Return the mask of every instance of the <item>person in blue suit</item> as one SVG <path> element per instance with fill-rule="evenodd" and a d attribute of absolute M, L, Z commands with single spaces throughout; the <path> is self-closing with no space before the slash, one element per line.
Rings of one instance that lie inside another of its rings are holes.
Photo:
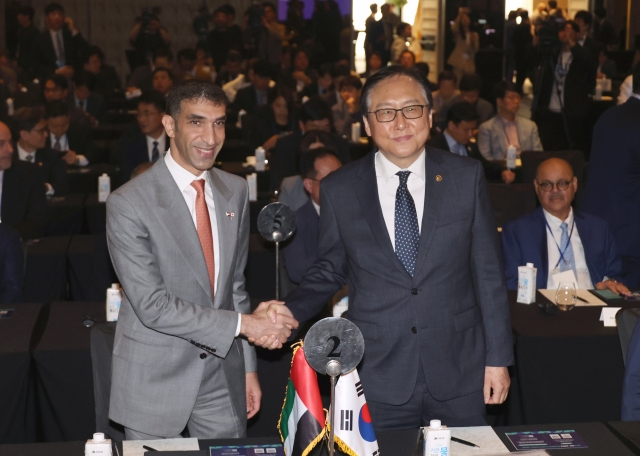
<path fill-rule="evenodd" d="M 553 274 L 573 269 L 580 289 L 608 289 L 619 294 L 629 295 L 629 289 L 620 282 L 622 265 L 612 233 L 606 221 L 594 216 L 573 210 L 571 205 L 577 189 L 577 180 L 569 163 L 559 158 L 551 158 L 541 163 L 538 168 L 534 184 L 541 206 L 534 211 L 508 223 L 503 227 L 502 238 L 507 288 L 514 290 L 518 287 L 518 267 L 531 262 L 538 270 L 536 287 L 540 289 L 555 288 Z"/>
<path fill-rule="evenodd" d="M 585 211 L 604 218 L 609 224 L 621 254 L 626 283 L 632 288 L 640 287 L 640 200 L 640 130 L 637 123 L 640 118 L 640 62 L 634 67 L 633 80 L 633 94 L 624 104 L 608 109 L 599 119 L 594 128 L 588 179 L 581 208 Z"/>
<path fill-rule="evenodd" d="M 5 224 L 0 223 L 0 304 L 8 304 L 19 303 L 23 301 L 24 261 L 24 252 L 20 234 L 18 231 Z"/>
<path fill-rule="evenodd" d="M 317 258 L 317 252 L 319 236 L 320 192 L 320 183 L 324 177 L 343 166 L 333 150 L 324 147 L 311 150 L 301 157 L 301 172 L 304 188 L 310 197 L 306 204 L 296 211 L 296 220 L 297 228 L 292 240 L 283 250 L 285 268 L 292 283 L 299 284 Z"/>
<path fill-rule="evenodd" d="M 626 361 L 624 380 L 623 385 L 622 398 L 621 419 L 624 421 L 640 421 L 640 320 L 638 320 L 629 343 Z"/>

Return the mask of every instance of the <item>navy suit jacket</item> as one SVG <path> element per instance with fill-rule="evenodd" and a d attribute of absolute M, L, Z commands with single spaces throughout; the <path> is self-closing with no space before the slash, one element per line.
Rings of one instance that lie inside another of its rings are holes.
<path fill-rule="evenodd" d="M 94 163 L 96 155 L 94 143 L 90 134 L 90 130 L 76 123 L 71 122 L 67 134 L 68 148 L 77 153 L 85 156 L 90 163 Z M 46 142 L 46 148 L 54 149 L 51 143 L 51 135 L 48 135 Z"/>
<path fill-rule="evenodd" d="M 139 132 L 133 136 L 121 138 L 117 146 L 118 152 L 122 157 L 121 171 L 122 173 L 122 182 L 125 183 L 130 180 L 132 171 L 139 165 L 149 161 L 149 157 L 146 139 L 146 137 L 143 133 Z M 165 151 L 169 149 L 170 138 L 166 137 L 165 144 Z M 162 154 L 162 143 L 158 146 L 160 151 Z"/>
<path fill-rule="evenodd" d="M 6 224 L 0 224 L 0 304 L 9 304 L 23 302 L 24 258 L 24 252 L 22 243 L 20 233 Z"/>
<path fill-rule="evenodd" d="M 621 417 L 623 421 L 640 421 L 640 320 L 638 320 L 629 343 L 626 362 L 622 396 L 622 410 Z"/>
<path fill-rule="evenodd" d="M 640 131 L 637 124 L 640 117 L 640 99 L 632 97 L 626 103 L 609 109 L 602 114 L 595 126 L 589 166 L 589 178 L 586 184 L 581 210 L 597 215 L 608 222 L 621 255 L 640 258 L 640 237 L 639 233 L 640 217 Z"/>
<path fill-rule="evenodd" d="M 349 319 L 359 327 L 365 339 L 365 354 L 358 371 L 369 401 L 398 405 L 406 403 L 413 393 L 418 377 L 418 367 L 422 366 L 430 394 L 437 400 L 445 401 L 483 390 L 485 366 L 507 366 L 513 364 L 513 344 L 507 296 L 497 234 L 483 169 L 478 161 L 426 146 L 424 213 L 414 276 L 410 276 L 395 254 L 380 206 L 373 153 L 340 168 L 322 180 L 320 230 L 318 257 L 298 288 L 287 297 L 286 303 L 298 321 L 303 322 L 317 314 L 336 291 L 349 283 Z"/>
<path fill-rule="evenodd" d="M 502 235 L 503 251 L 507 284 L 508 289 L 516 290 L 518 285 L 518 267 L 523 266 L 527 263 L 533 263 L 537 270 L 537 289 L 547 289 L 548 270 L 547 231 L 543 210 L 540 206 L 534 211 L 508 223 L 503 228 Z M 597 217 L 574 210 L 574 217 L 577 230 L 584 248 L 587 265 L 593 285 L 602 281 L 605 276 L 621 281 L 621 261 L 610 229 L 605 221 Z"/>
<path fill-rule="evenodd" d="M 291 242 L 283 249 L 284 265 L 290 280 L 295 284 L 299 284 L 317 258 L 317 254 L 319 234 L 319 222 L 320 218 L 310 198 L 304 205 L 295 212 L 297 228 Z"/>

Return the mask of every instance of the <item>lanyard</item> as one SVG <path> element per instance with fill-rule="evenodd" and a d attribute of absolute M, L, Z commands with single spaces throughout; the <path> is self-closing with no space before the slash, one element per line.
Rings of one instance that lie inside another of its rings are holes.
<path fill-rule="evenodd" d="M 560 246 L 556 240 L 554 235 L 545 217 L 545 222 L 546 226 L 554 241 L 557 247 L 560 254 L 559 259 L 554 268 L 554 271 L 558 267 L 561 261 L 564 260 L 564 255 L 570 244 L 575 225 L 575 218 L 574 218 L 569 236 L 566 244 L 562 250 Z"/>
<path fill-rule="evenodd" d="M 508 147 L 512 145 L 510 141 L 509 136 L 507 132 L 506 127 L 505 121 L 501 116 L 501 118 L 500 120 L 503 127 L 503 131 L 504 131 L 507 144 Z M 516 127 L 516 135 L 517 133 L 517 125 Z"/>

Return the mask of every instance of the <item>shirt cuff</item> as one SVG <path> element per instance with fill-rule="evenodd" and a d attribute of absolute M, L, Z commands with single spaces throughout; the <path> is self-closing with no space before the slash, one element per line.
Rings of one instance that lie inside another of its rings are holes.
<path fill-rule="evenodd" d="M 238 337 L 240 333 L 241 327 L 241 318 L 242 314 L 240 313 L 238 313 L 238 319 L 237 326 L 235 334 L 235 337 Z"/>
<path fill-rule="evenodd" d="M 77 154 L 76 157 L 76 164 L 79 166 L 83 167 L 88 165 L 89 163 L 88 159 L 83 155 L 79 154 Z"/>
<path fill-rule="evenodd" d="M 53 196 L 55 192 L 55 191 L 51 184 L 45 182 L 46 191 L 45 194 L 47 196 Z"/>

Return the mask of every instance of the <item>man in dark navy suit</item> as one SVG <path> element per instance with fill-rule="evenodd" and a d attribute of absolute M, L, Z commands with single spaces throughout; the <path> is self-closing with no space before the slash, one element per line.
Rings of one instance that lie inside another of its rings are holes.
<path fill-rule="evenodd" d="M 479 161 L 425 146 L 432 123 L 431 94 L 423 74 L 414 68 L 390 66 L 381 69 L 369 78 L 363 89 L 361 105 L 367 134 L 372 137 L 379 150 L 345 166 L 323 179 L 320 190 L 321 212 L 318 257 L 298 288 L 287 297 L 286 305 L 299 322 L 305 321 L 315 316 L 335 293 L 345 285 L 349 285 L 349 318 L 361 329 L 366 345 L 364 357 L 358 368 L 375 430 L 415 428 L 437 418 L 451 426 L 485 425 L 485 404 L 502 403 L 506 398 L 510 382 L 507 367 L 513 363 L 513 345 L 506 289 L 499 251 L 499 243 L 483 170 Z"/>
<path fill-rule="evenodd" d="M 0 220 L 3 225 L 7 225 L 19 230 L 25 240 L 41 236 L 42 224 L 46 211 L 46 204 L 44 190 L 44 182 L 40 173 L 34 165 L 20 161 L 14 161 L 12 156 L 16 153 L 12 143 L 10 130 L 6 124 L 0 122 Z"/>
<path fill-rule="evenodd" d="M 123 182 L 130 181 L 132 171 L 141 163 L 148 162 L 154 163 L 169 149 L 169 142 L 162 122 L 162 118 L 166 111 L 166 98 L 160 93 L 155 91 L 146 92 L 139 98 L 137 120 L 140 130 L 136 135 L 122 137 L 115 148 L 121 156 L 121 169 Z"/>
<path fill-rule="evenodd" d="M 301 173 L 304 187 L 310 198 L 307 203 L 296 211 L 296 231 L 290 243 L 283 249 L 284 265 L 290 280 L 295 284 L 299 284 L 306 273 L 316 260 L 319 235 L 320 197 L 320 182 L 329 174 L 342 166 L 340 161 L 331 149 L 323 148 L 317 148 L 305 153 L 301 158 Z"/>
<path fill-rule="evenodd" d="M 19 232 L 6 224 L 0 222 L 0 304 L 10 304 L 22 302 L 23 298 L 24 266 L 24 252 L 21 237 Z"/>
<path fill-rule="evenodd" d="M 69 107 L 64 101 L 60 100 L 48 102 L 45 108 L 45 116 L 49 134 L 46 140 L 46 148 L 52 149 L 59 152 L 63 160 L 69 165 L 74 165 L 85 166 L 90 163 L 94 162 L 95 154 L 94 144 L 91 138 L 89 130 L 81 125 L 71 121 L 69 113 Z"/>
<path fill-rule="evenodd" d="M 612 233 L 605 221 L 592 215 L 574 211 L 571 206 L 577 187 L 577 180 L 569 163 L 562 159 L 550 158 L 539 165 L 534 184 L 541 206 L 533 212 L 508 223 L 503 228 L 502 237 L 507 285 L 509 289 L 516 290 L 518 285 L 518 267 L 531 262 L 538 270 L 536 288 L 557 288 L 552 275 L 572 269 L 578 282 L 577 287 L 584 289 L 608 289 L 620 294 L 629 294 L 627 287 L 621 283 L 621 262 Z"/>
<path fill-rule="evenodd" d="M 15 126 L 14 134 L 18 139 L 13 161 L 25 161 L 36 165 L 39 169 L 45 182 L 45 186 L 43 190 L 47 196 L 64 196 L 67 192 L 67 164 L 62 158 L 64 153 L 47 148 L 46 143 L 48 135 L 47 122 L 44 118 L 44 111 L 39 108 L 21 108 L 16 111 L 14 116 Z"/>
<path fill-rule="evenodd" d="M 589 167 L 589 177 L 585 190 L 582 207 L 583 210 L 603 218 L 608 222 L 622 258 L 623 268 L 627 285 L 632 288 L 640 287 L 640 201 L 640 134 L 637 121 L 640 117 L 640 62 L 634 67 L 633 80 L 633 95 L 623 104 L 607 110 L 596 123 L 593 134 L 593 144 Z"/>
<path fill-rule="evenodd" d="M 626 360 L 624 381 L 623 384 L 621 417 L 623 421 L 640 421 L 640 320 L 638 320 L 629 343 Z"/>

